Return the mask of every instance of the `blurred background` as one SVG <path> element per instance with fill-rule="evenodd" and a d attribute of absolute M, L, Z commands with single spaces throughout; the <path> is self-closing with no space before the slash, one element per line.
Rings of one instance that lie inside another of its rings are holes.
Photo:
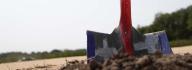
<path fill-rule="evenodd" d="M 86 30 L 92 30 L 107 33 L 111 33 L 113 29 L 119 25 L 120 13 L 120 0 L 1 0 L 0 3 L 0 62 L 8 62 L 21 60 L 25 60 L 42 59 L 60 57 L 85 55 L 86 47 Z M 166 30 L 172 47 L 176 47 L 190 45 L 192 44 L 192 0 L 132 0 L 132 25 L 140 32 L 144 34 L 145 33 L 153 32 L 161 30 Z"/>

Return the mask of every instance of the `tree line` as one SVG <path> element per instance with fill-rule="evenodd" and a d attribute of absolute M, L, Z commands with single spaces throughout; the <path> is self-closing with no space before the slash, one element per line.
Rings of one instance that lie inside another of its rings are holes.
<path fill-rule="evenodd" d="M 12 62 L 23 61 L 33 60 L 40 59 L 47 59 L 54 58 L 63 57 L 78 56 L 82 56 L 86 55 L 86 51 L 85 49 L 71 50 L 55 50 L 57 49 L 53 50 L 50 52 L 45 51 L 43 52 L 37 52 L 27 53 L 19 52 L 15 52 L 1 53 L 0 56 L 0 63 Z"/>
<path fill-rule="evenodd" d="M 192 5 L 186 8 L 183 8 L 175 12 L 169 13 L 160 13 L 156 14 L 155 19 L 151 25 L 140 27 L 139 25 L 137 28 L 138 31 L 144 34 L 147 33 L 159 31 L 164 30 L 166 30 L 166 32 L 170 41 L 172 42 L 176 42 L 180 44 L 182 44 L 181 42 L 187 43 L 190 44 L 192 43 L 192 15 Z M 189 41 L 186 41 L 187 40 Z"/>

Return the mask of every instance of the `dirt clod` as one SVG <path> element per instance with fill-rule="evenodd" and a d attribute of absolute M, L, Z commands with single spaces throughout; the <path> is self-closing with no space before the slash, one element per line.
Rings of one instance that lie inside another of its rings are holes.
<path fill-rule="evenodd" d="M 192 54 L 187 53 L 183 55 L 176 54 L 172 55 L 168 55 L 164 56 L 158 53 L 158 54 L 149 55 L 139 56 L 129 56 L 126 54 L 120 53 L 120 54 L 113 57 L 104 61 L 103 63 L 99 63 L 95 61 L 91 61 L 91 62 L 86 64 L 86 62 L 83 63 L 78 61 L 73 62 L 67 64 L 71 64 L 69 65 L 64 66 L 59 70 L 191 70 L 192 68 Z"/>

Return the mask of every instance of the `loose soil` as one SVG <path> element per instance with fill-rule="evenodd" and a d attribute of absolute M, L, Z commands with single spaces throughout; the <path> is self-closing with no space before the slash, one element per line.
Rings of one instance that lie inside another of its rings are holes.
<path fill-rule="evenodd" d="M 160 70 L 165 70 L 169 68 L 181 69 L 188 70 L 188 68 L 191 68 L 192 62 L 191 64 L 192 55 L 191 57 L 192 51 L 192 46 L 183 46 L 185 47 L 180 47 L 172 48 L 174 54 L 182 54 L 180 55 L 164 56 L 160 56 L 158 57 L 154 55 L 155 56 L 144 55 L 146 56 L 136 57 L 133 56 L 129 58 L 133 58 L 131 63 L 128 58 L 113 58 L 114 62 L 111 61 L 112 59 L 107 60 L 103 63 L 99 63 L 93 62 L 92 65 L 93 65 L 92 68 L 95 67 L 102 69 L 102 70 L 109 69 L 109 68 L 115 70 L 119 68 L 123 68 L 127 70 L 128 69 L 132 69 L 130 68 L 141 70 L 150 70 L 150 69 L 154 70 L 156 65 L 157 68 L 158 66 Z M 67 63 L 69 68 L 70 66 L 68 65 L 74 66 L 74 63 L 77 68 L 79 63 L 81 65 L 80 67 L 82 68 L 91 69 L 90 66 L 92 64 L 88 65 L 87 66 L 86 62 L 82 62 L 85 61 L 86 61 L 86 56 L 79 56 L 77 57 L 76 57 L 58 58 L 54 59 L 38 60 L 32 61 L 19 62 L 7 63 L 0 64 L 0 70 L 60 70 L 67 70 L 66 65 Z M 126 63 L 114 63 L 119 61 L 122 62 L 122 61 Z M 184 53 L 191 53 L 189 54 L 185 54 L 184 56 Z M 126 55 L 124 56 L 120 56 L 122 57 L 126 57 Z M 94 65 L 98 65 L 99 66 L 94 66 Z M 73 61 L 76 60 L 78 61 Z M 81 61 L 82 59 L 83 61 Z"/>

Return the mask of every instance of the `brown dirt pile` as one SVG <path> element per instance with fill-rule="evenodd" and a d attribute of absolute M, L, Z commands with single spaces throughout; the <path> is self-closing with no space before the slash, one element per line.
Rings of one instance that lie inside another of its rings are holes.
<path fill-rule="evenodd" d="M 192 55 L 187 53 L 188 54 L 181 55 L 177 54 L 173 55 L 164 56 L 160 54 L 151 55 L 137 56 L 129 56 L 126 54 L 122 54 L 122 53 L 112 58 L 106 60 L 102 63 L 99 63 L 95 61 L 93 61 L 88 64 L 87 64 L 83 61 L 76 61 L 68 62 L 66 66 L 64 66 L 59 70 L 192 70 Z"/>

